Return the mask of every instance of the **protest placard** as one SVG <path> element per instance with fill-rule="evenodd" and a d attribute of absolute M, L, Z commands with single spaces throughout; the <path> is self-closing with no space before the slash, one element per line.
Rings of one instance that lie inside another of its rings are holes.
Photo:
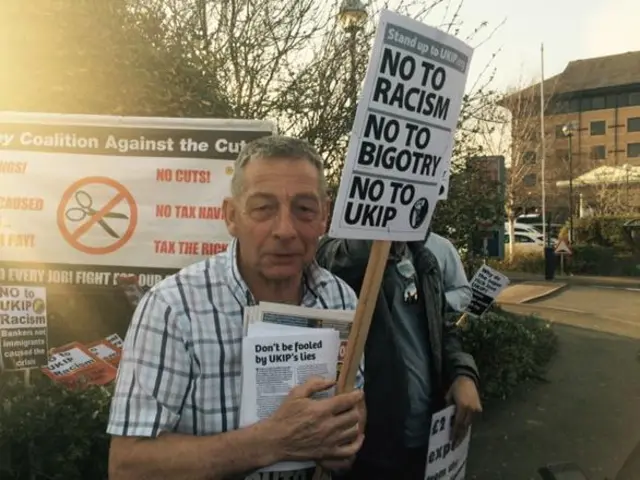
<path fill-rule="evenodd" d="M 121 347 L 119 347 L 113 344 L 106 339 L 102 339 L 88 344 L 86 346 L 96 357 L 108 363 L 117 369 L 119 367 L 122 351 Z"/>
<path fill-rule="evenodd" d="M 455 415 L 455 406 L 452 405 L 434 414 L 432 417 L 426 466 L 425 480 L 463 480 L 465 476 L 471 431 L 470 427 L 462 441 L 455 449 L 451 440 L 452 434 L 452 427 Z"/>
<path fill-rule="evenodd" d="M 0 370 L 26 370 L 46 366 L 48 359 L 48 329 L 46 295 L 46 289 L 42 287 L 12 286 L 0 286 L 0 364 Z"/>
<path fill-rule="evenodd" d="M 141 287 L 149 287 L 183 267 L 225 250 L 230 239 L 222 213 L 222 201 L 229 192 L 233 162 L 246 142 L 275 133 L 272 122 L 251 120 L 111 117 L 107 116 L 0 113 L 0 283 L 36 285 L 76 285 L 117 288 L 119 278 L 134 275 Z"/>
<path fill-rule="evenodd" d="M 455 133 L 473 49 L 455 37 L 398 14 L 383 9 L 381 15 L 361 98 L 357 110 L 330 230 L 330 236 L 344 238 L 411 241 L 424 240 L 436 204 L 440 196 L 440 188 L 449 168 Z"/>
<path fill-rule="evenodd" d="M 43 373 L 53 380 L 63 384 L 71 388 L 82 387 L 93 385 L 105 385 L 112 382 L 115 378 L 117 374 L 117 369 L 113 366 L 98 357 L 90 351 L 88 347 L 78 342 L 73 342 L 55 349 L 55 353 L 49 359 L 48 365 L 42 369 Z"/>
<path fill-rule="evenodd" d="M 483 265 L 476 273 L 470 282 L 472 290 L 472 299 L 466 310 L 469 314 L 476 316 L 481 316 L 486 312 L 497 297 L 510 283 L 508 277 L 486 265 Z"/>
<path fill-rule="evenodd" d="M 116 333 L 112 334 L 105 338 L 108 342 L 118 348 L 122 349 L 123 347 L 123 341 L 121 337 Z"/>

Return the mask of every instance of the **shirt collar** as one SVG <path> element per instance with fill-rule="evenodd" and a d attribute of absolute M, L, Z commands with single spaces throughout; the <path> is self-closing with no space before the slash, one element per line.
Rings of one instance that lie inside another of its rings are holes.
<path fill-rule="evenodd" d="M 225 254 L 227 257 L 227 278 L 229 287 L 236 298 L 242 306 L 256 305 L 257 302 L 243 278 L 239 270 L 237 259 L 238 247 L 238 241 L 234 237 L 229 244 Z M 323 279 L 322 270 L 318 263 L 315 261 L 305 269 L 302 280 L 303 284 L 302 306 L 313 307 L 319 303 L 319 296 L 326 285 L 326 280 Z"/>

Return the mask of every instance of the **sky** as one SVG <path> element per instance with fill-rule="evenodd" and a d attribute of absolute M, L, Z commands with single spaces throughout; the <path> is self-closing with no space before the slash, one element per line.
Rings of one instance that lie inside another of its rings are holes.
<path fill-rule="evenodd" d="M 467 31 L 484 21 L 489 22 L 484 37 L 488 35 L 490 29 L 498 26 L 504 21 L 491 38 L 475 49 L 468 85 L 473 81 L 490 61 L 493 54 L 498 52 L 497 58 L 492 61 L 497 69 L 494 87 L 501 90 L 540 80 L 540 45 L 544 42 L 545 78 L 562 72 L 569 61 L 640 50 L 640 34 L 637 27 L 640 16 L 640 0 L 539 0 L 526 2 L 522 0 L 465 0 L 461 16 Z M 484 38 L 480 36 L 470 42 L 473 47 Z"/>

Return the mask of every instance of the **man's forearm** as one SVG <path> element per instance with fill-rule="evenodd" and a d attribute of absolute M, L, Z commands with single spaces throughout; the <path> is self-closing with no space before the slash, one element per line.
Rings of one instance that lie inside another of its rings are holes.
<path fill-rule="evenodd" d="M 451 308 L 457 312 L 463 312 L 469 304 L 472 298 L 472 291 L 470 287 L 463 286 L 457 287 L 445 292 L 445 297 L 448 304 Z"/>
<path fill-rule="evenodd" d="M 267 424 L 257 424 L 250 427 L 212 436 L 197 437 L 178 434 L 166 434 L 154 439 L 115 437 L 112 442 L 109 463 L 109 480 L 218 480 L 238 478 L 254 470 L 280 462 L 279 441 L 270 433 Z"/>

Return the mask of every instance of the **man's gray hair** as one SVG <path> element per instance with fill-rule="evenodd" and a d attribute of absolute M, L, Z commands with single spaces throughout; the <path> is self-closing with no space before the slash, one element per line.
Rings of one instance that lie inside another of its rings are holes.
<path fill-rule="evenodd" d="M 233 173 L 231 181 L 231 192 L 233 196 L 238 196 L 242 194 L 244 189 L 243 180 L 244 169 L 251 161 L 259 158 L 264 159 L 281 159 L 302 160 L 310 162 L 317 169 L 319 180 L 319 192 L 322 199 L 326 198 L 327 194 L 327 183 L 324 168 L 324 163 L 322 158 L 314 147 L 304 140 L 286 136 L 278 135 L 262 137 L 247 144 L 243 148 L 235 161 Z"/>

